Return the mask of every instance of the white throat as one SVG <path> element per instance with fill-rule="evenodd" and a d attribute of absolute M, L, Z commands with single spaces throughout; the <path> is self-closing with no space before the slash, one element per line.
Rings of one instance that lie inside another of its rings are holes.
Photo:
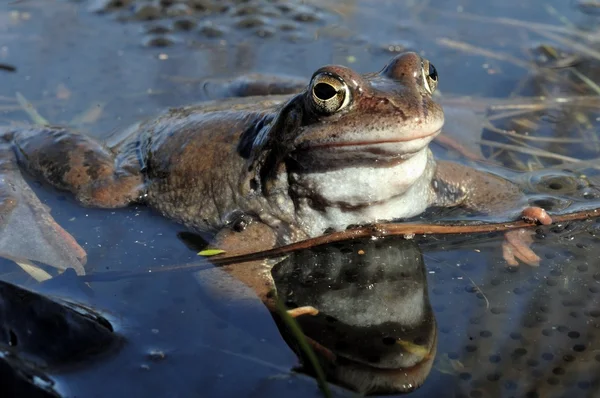
<path fill-rule="evenodd" d="M 292 188 L 298 197 L 297 219 L 302 228 L 311 236 L 321 235 L 325 229 L 343 230 L 350 224 L 364 224 L 414 216 L 420 214 L 430 205 L 430 184 L 436 166 L 430 151 L 427 146 L 410 158 L 396 165 L 350 166 L 334 170 L 310 173 L 290 173 L 290 179 Z"/>

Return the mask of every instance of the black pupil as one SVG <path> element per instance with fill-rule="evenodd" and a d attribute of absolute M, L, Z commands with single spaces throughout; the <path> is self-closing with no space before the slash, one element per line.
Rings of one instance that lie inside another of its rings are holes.
<path fill-rule="evenodd" d="M 433 81 L 437 81 L 438 77 L 436 68 L 430 62 L 429 67 L 428 75 Z"/>
<path fill-rule="evenodd" d="M 319 83 L 315 85 L 313 90 L 315 95 L 320 99 L 323 100 L 328 100 L 332 98 L 337 94 L 337 90 L 332 86 L 330 84 L 324 83 Z"/>

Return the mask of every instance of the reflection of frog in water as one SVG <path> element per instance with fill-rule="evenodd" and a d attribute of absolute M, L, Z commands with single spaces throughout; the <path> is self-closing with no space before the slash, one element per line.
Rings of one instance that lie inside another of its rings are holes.
<path fill-rule="evenodd" d="M 16 160 L 21 168 L 61 189 L 71 191 L 83 205 L 104 208 L 117 208 L 133 203 L 144 203 L 173 219 L 197 230 L 217 231 L 229 225 L 242 230 L 249 217 L 272 231 L 272 244 L 281 244 L 319 235 L 328 230 L 339 230 L 351 225 L 416 216 L 430 206 L 460 206 L 482 212 L 521 210 L 523 195 L 517 187 L 507 180 L 457 164 L 435 161 L 427 145 L 441 130 L 444 119 L 442 108 L 430 97 L 438 84 L 435 67 L 415 53 L 405 53 L 394 58 L 378 73 L 361 75 L 345 67 L 327 66 L 316 71 L 305 91 L 290 98 L 274 97 L 236 99 L 171 110 L 155 119 L 136 125 L 122 134 L 118 144 L 106 146 L 87 136 L 61 128 L 39 127 L 6 129 L 3 135 L 6 144 L 3 149 L 6 168 Z M 5 185 L 3 191 L 5 217 L 18 200 Z"/>
<path fill-rule="evenodd" d="M 426 273 L 422 254 L 416 242 L 398 237 L 389 237 L 376 240 L 362 239 L 321 246 L 292 253 L 272 269 L 278 296 L 292 309 L 290 313 L 302 313 L 296 319 L 329 380 L 364 394 L 394 394 L 411 391 L 422 385 L 430 372 L 437 352 L 437 325 L 428 294 Z M 285 339 L 302 359 L 302 370 L 312 372 L 310 363 L 294 338 L 280 321 L 278 313 L 272 313 Z"/>

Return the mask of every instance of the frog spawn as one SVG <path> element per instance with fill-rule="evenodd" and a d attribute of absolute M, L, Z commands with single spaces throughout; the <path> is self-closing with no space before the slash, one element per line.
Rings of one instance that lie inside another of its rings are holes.
<path fill-rule="evenodd" d="M 540 246 L 539 253 L 544 260 L 539 268 L 508 269 L 501 265 L 484 262 L 478 251 L 463 250 L 455 263 L 437 263 L 442 251 L 455 237 L 437 238 L 431 250 L 425 255 L 433 258 L 428 267 L 428 279 L 433 309 L 439 324 L 439 338 L 438 357 L 434 368 L 444 374 L 452 374 L 457 381 L 448 395 L 456 398 L 493 396 L 544 397 L 589 396 L 599 385 L 600 356 L 596 352 L 600 322 L 600 289 L 598 283 L 600 276 L 590 260 L 598 258 L 599 252 L 595 242 L 600 231 L 600 222 L 590 222 L 561 224 L 537 229 L 535 241 L 547 243 Z"/>
<path fill-rule="evenodd" d="M 118 20 L 143 22 L 147 24 L 142 30 L 145 34 L 143 45 L 153 47 L 164 47 L 188 41 L 193 42 L 215 39 L 228 39 L 236 37 L 247 37 L 249 33 L 258 38 L 267 38 L 275 35 L 291 42 L 309 41 L 319 27 L 332 20 L 333 14 L 317 7 L 304 4 L 299 1 L 275 1 L 255 0 L 239 4 L 235 1 L 203 0 L 157 0 L 153 1 L 133 0 L 93 0 L 88 2 L 88 9 L 94 13 L 115 15 Z"/>

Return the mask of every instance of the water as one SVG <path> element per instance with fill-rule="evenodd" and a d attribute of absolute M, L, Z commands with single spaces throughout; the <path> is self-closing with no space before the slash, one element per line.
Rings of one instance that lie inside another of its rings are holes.
<path fill-rule="evenodd" d="M 461 95 L 500 99 L 519 95 L 518 85 L 535 72 L 518 63 L 529 60 L 529 50 L 552 39 L 529 28 L 481 19 L 498 17 L 563 26 L 561 18 L 587 26 L 595 26 L 593 18 L 579 13 L 570 2 L 504 2 L 495 4 L 473 1 L 327 1 L 322 4 L 319 21 L 298 23 L 294 39 L 279 31 L 265 39 L 233 26 L 230 17 L 207 16 L 225 30 L 221 37 L 208 39 L 195 29 L 157 34 L 147 32 L 166 21 L 120 21 L 131 14 L 122 10 L 99 15 L 87 11 L 91 3 L 53 0 L 24 0 L 0 5 L 0 61 L 17 67 L 17 73 L 1 72 L 0 123 L 30 121 L 13 98 L 20 91 L 46 119 L 58 124 L 73 124 L 100 139 L 165 108 L 206 100 L 201 83 L 208 78 L 222 78 L 250 72 L 273 73 L 307 77 L 322 64 L 342 63 L 363 72 L 379 70 L 399 47 L 417 50 L 432 61 L 439 70 L 442 99 L 450 104 Z M 422 240 L 429 296 L 439 329 L 437 355 L 431 374 L 414 396 L 558 396 L 574 392 L 578 396 L 594 396 L 598 388 L 598 320 L 597 223 L 575 224 L 538 231 L 535 249 L 543 260 L 540 268 L 505 269 L 500 254 L 501 235 Z M 58 392 L 64 396 L 259 396 L 321 396 L 314 379 L 291 371 L 299 362 L 261 302 L 247 289 L 243 298 L 227 294 L 232 287 L 244 291 L 235 281 L 225 278 L 228 286 L 222 289 L 206 280 L 181 273 L 83 285 L 61 277 L 40 285 L 9 261 L 0 267 L 4 280 L 87 304 L 101 311 L 128 341 L 119 352 L 52 375 Z M 88 272 L 135 270 L 192 262 L 198 257 L 176 237 L 183 228 L 143 208 L 104 210 L 80 208 L 72 199 L 46 187 L 34 187 L 43 202 L 49 205 L 56 220 L 75 236 L 88 253 Z M 461 139 L 469 144 L 479 138 L 484 111 L 473 112 L 476 107 L 461 107 L 461 112 L 448 112 L 447 131 L 470 129 Z M 167 47 L 144 46 L 153 37 L 172 37 L 173 43 Z M 569 147 L 568 156 L 584 156 L 577 145 Z M 436 145 L 436 154 L 452 158 L 457 156 Z M 503 158 L 504 165 L 516 169 L 520 162 Z M 334 387 L 334 395 L 351 396 L 350 392 Z M 201 24 L 200 14 L 194 13 L 188 18 Z"/>

